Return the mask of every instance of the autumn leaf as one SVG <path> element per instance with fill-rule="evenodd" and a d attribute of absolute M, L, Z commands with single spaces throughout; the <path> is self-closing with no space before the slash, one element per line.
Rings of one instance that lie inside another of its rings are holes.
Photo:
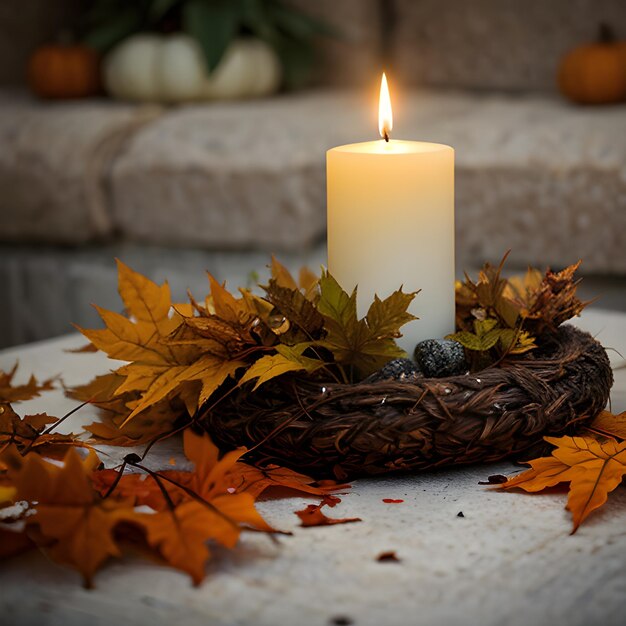
<path fill-rule="evenodd" d="M 122 427 L 132 407 L 141 399 L 138 391 L 115 395 L 125 377 L 115 373 L 109 373 L 95 378 L 87 384 L 66 389 L 66 395 L 83 402 L 87 402 L 101 409 L 99 420 L 84 426 L 85 430 L 90 433 L 95 441 L 109 445 L 124 446 L 134 446 L 149 442 L 161 435 L 172 430 L 174 423 L 185 411 L 182 392 L 180 400 L 164 400 L 153 405 Z M 195 396 L 196 402 L 199 395 L 199 389 Z"/>
<path fill-rule="evenodd" d="M 239 535 L 238 527 L 217 516 L 200 503 L 192 501 L 181 504 L 173 512 L 169 510 L 154 514 L 136 514 L 135 521 L 145 529 L 149 544 L 157 548 L 170 565 L 191 575 L 194 584 L 198 585 L 205 578 L 205 565 L 210 555 L 207 543 L 215 535 L 234 545 Z M 215 529 L 216 521 L 220 528 Z"/>
<path fill-rule="evenodd" d="M 100 381 L 103 386 L 119 382 L 112 395 L 110 389 L 97 399 L 100 403 L 113 401 L 115 397 L 124 397 L 125 418 L 120 427 L 161 401 L 180 399 L 192 415 L 216 390 L 223 382 L 245 363 L 230 356 L 232 350 L 237 351 L 251 340 L 246 326 L 254 316 L 246 311 L 244 299 L 236 299 L 210 276 L 211 306 L 219 316 L 207 310 L 204 316 L 185 318 L 183 309 L 173 310 L 168 285 L 159 286 L 118 261 L 119 291 L 130 317 L 97 308 L 106 326 L 100 330 L 81 330 L 93 344 L 111 357 L 130 362 L 116 370 L 113 377 Z M 98 392 L 103 389 L 91 389 L 82 391 Z"/>
<path fill-rule="evenodd" d="M 268 489 L 277 488 L 313 495 L 323 496 L 349 489 L 350 485 L 327 481 L 317 482 L 307 475 L 276 465 L 261 467 L 250 465 L 240 460 L 246 450 L 242 448 L 223 457 L 224 462 L 220 464 L 219 451 L 208 435 L 197 435 L 188 429 L 184 434 L 185 455 L 195 464 L 194 472 L 165 470 L 158 474 L 165 479 L 161 486 L 166 489 L 172 501 L 177 505 L 189 498 L 189 494 L 174 485 L 181 485 L 211 500 L 212 496 L 233 493 L 249 493 L 255 500 Z M 145 505 L 160 511 L 166 508 L 161 489 L 157 483 L 142 473 L 126 473 L 120 478 L 116 470 L 107 469 L 94 472 L 93 479 L 96 490 L 103 495 L 117 482 L 116 493 L 125 498 L 132 498 L 136 505 Z"/>
<path fill-rule="evenodd" d="M 10 445 L 15 445 L 16 449 L 22 454 L 28 451 L 32 451 L 56 459 L 61 458 L 66 454 L 68 447 L 89 447 L 87 443 L 80 441 L 76 435 L 70 434 L 48 433 L 45 428 L 56 423 L 59 419 L 44 413 L 20 417 L 9 404 L 0 404 L 0 452 Z M 3 464 L 0 460 L 0 468 L 3 468 Z"/>
<path fill-rule="evenodd" d="M 272 278 L 265 289 L 267 300 L 274 306 L 276 311 L 284 316 L 290 323 L 290 334 L 285 339 L 290 343 L 320 338 L 324 325 L 324 318 L 317 310 L 313 303 L 297 289 L 292 289 L 281 286 Z"/>
<path fill-rule="evenodd" d="M 114 492 L 117 497 L 131 501 L 134 506 L 147 506 L 156 511 L 163 511 L 168 509 L 168 503 L 165 499 L 161 488 L 150 475 L 138 472 L 125 473 L 120 477 L 118 469 L 102 469 L 92 473 L 92 483 L 95 490 L 102 496 L 108 494 L 109 490 L 115 487 Z M 168 493 L 175 506 L 185 500 L 184 492 L 164 479 L 162 486 Z M 182 484 L 188 482 L 189 472 L 180 473 L 180 476 L 173 472 L 169 472 L 168 477 Z"/>
<path fill-rule="evenodd" d="M 301 267 L 297 282 L 286 268 L 272 255 L 270 270 L 272 279 L 278 286 L 290 290 L 298 290 L 309 300 L 315 302 L 319 295 L 319 278 L 306 267 Z"/>
<path fill-rule="evenodd" d="M 534 349 L 537 347 L 535 340 L 527 331 L 511 329 L 502 329 L 499 336 L 499 348 L 503 354 L 522 354 Z"/>
<path fill-rule="evenodd" d="M 321 509 L 325 506 L 329 506 L 334 507 L 340 499 L 326 496 L 319 504 L 315 504 L 307 505 L 304 509 L 294 512 L 300 518 L 302 527 L 322 526 L 349 523 L 358 522 L 363 521 L 359 518 L 329 518 Z"/>
<path fill-rule="evenodd" d="M 257 379 L 253 391 L 266 382 L 287 372 L 304 371 L 308 373 L 312 373 L 325 366 L 325 363 L 320 360 L 303 356 L 303 352 L 310 348 L 311 343 L 303 343 L 295 346 L 279 345 L 275 347 L 277 354 L 264 356 L 259 359 L 252 365 L 248 369 L 244 375 L 240 380 L 240 384 Z"/>
<path fill-rule="evenodd" d="M 447 338 L 456 341 L 469 350 L 478 351 L 487 351 L 494 347 L 500 340 L 502 329 L 497 327 L 497 319 L 486 319 L 484 320 L 474 320 L 474 332 L 462 331 L 446 336 Z"/>
<path fill-rule="evenodd" d="M 531 333 L 540 334 L 546 329 L 554 329 L 564 322 L 578 315 L 590 303 L 581 301 L 577 296 L 577 288 L 580 281 L 574 276 L 581 263 L 580 261 L 555 274 L 549 269 L 532 297 L 532 304 L 524 314 L 525 326 Z"/>
<path fill-rule="evenodd" d="M 518 487 L 529 492 L 537 492 L 562 483 L 569 483 L 569 489 L 567 509 L 571 511 L 573 520 L 572 535 L 587 517 L 606 502 L 609 493 L 617 487 L 626 473 L 626 442 L 619 443 L 613 439 L 603 439 L 590 436 L 578 437 L 563 436 L 559 438 L 545 437 L 546 441 L 556 446 L 550 457 L 539 458 L 529 462 L 531 469 L 509 479 L 497 488 L 508 489 Z"/>
<path fill-rule="evenodd" d="M 122 520 L 132 516 L 132 510 L 127 502 L 111 499 L 103 500 L 98 497 L 91 484 L 89 476 L 99 461 L 93 452 L 83 461 L 74 450 L 70 448 L 61 467 L 46 461 L 35 455 L 28 455 L 19 469 L 8 472 L 16 489 L 16 499 L 29 502 L 33 513 L 25 519 L 28 526 L 36 525 L 42 534 L 51 543 L 44 549 L 54 561 L 76 568 L 83 576 L 86 585 L 91 586 L 93 576 L 99 567 L 111 556 L 119 556 L 120 552 L 112 534 L 116 526 Z"/>
<path fill-rule="evenodd" d="M 34 376 L 31 376 L 27 384 L 21 385 L 13 385 L 13 380 L 19 365 L 16 363 L 14 367 L 8 372 L 0 371 L 0 403 L 9 403 L 29 400 L 40 395 L 42 391 L 47 391 L 53 389 L 53 379 L 49 379 L 39 383 Z"/>
<path fill-rule="evenodd" d="M 534 302 L 538 290 L 543 280 L 543 273 L 534 268 L 529 267 L 525 274 L 512 276 L 508 278 L 502 295 L 512 303 L 522 317 L 526 317 Z"/>
<path fill-rule="evenodd" d="M 107 373 L 109 374 L 99 375 L 84 385 L 79 385 L 65 389 L 65 394 L 69 397 L 83 402 L 87 402 L 103 409 L 115 412 L 126 412 L 124 399 L 114 394 L 124 381 L 125 377 L 115 373 Z"/>
<path fill-rule="evenodd" d="M 167 510 L 154 514 L 137 514 L 133 520 L 145 529 L 148 542 L 159 550 L 169 564 L 188 573 L 196 585 L 203 580 L 205 564 L 210 555 L 206 542 L 212 539 L 229 548 L 235 547 L 242 529 L 249 528 L 265 532 L 277 532 L 259 515 L 254 506 L 254 496 L 249 493 L 235 493 L 229 473 L 246 450 L 242 449 L 229 452 L 218 460 L 218 451 L 207 435 L 199 436 L 187 430 L 184 435 L 184 447 L 186 456 L 195 464 L 194 473 L 161 472 L 163 486 L 169 482 L 168 492 L 173 491 L 171 482 L 177 482 L 173 477 L 183 480 L 185 489 L 179 489 L 178 497 L 180 502 L 173 511 Z M 154 497 L 154 492 L 145 494 Z M 189 496 L 190 491 L 196 498 Z"/>
<path fill-rule="evenodd" d="M 286 489 L 301 493 L 323 496 L 349 489 L 350 485 L 337 483 L 333 480 L 322 483 L 315 482 L 311 477 L 293 470 L 275 465 L 259 467 L 239 462 L 232 468 L 232 481 L 237 492 L 245 492 L 251 494 L 255 499 L 268 490 L 275 489 Z"/>
<path fill-rule="evenodd" d="M 614 414 L 605 410 L 600 413 L 589 426 L 588 428 L 599 433 L 624 440 L 626 440 L 626 411 L 622 412 L 619 414 Z"/>
<path fill-rule="evenodd" d="M 417 318 L 406 311 L 416 293 L 404 293 L 399 289 L 383 301 L 376 296 L 364 319 L 357 319 L 356 288 L 349 296 L 329 273 L 324 273 L 320 280 L 321 294 L 317 309 L 324 315 L 327 336 L 317 344 L 328 349 L 333 353 L 337 363 L 355 370 L 358 377 L 364 377 L 379 369 L 389 360 L 407 355 L 395 344 L 395 339 L 401 336 L 400 326 Z"/>
<path fill-rule="evenodd" d="M 272 255 L 270 269 L 272 278 L 278 286 L 291 290 L 298 290 L 298 285 L 287 268 L 278 261 L 274 255 Z"/>

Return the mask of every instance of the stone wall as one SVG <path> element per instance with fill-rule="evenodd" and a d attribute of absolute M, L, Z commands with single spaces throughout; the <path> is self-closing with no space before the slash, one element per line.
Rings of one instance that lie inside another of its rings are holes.
<path fill-rule="evenodd" d="M 402 82 L 417 85 L 424 84 L 447 87 L 519 91 L 526 90 L 554 91 L 556 70 L 561 56 L 574 46 L 594 39 L 600 22 L 605 21 L 624 39 L 626 35 L 626 2 L 622 0 L 394 0 L 396 26 L 392 42 L 395 71 Z"/>

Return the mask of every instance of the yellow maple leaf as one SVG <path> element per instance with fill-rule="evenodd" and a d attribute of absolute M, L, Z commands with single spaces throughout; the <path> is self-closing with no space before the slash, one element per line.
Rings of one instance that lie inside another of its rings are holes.
<path fill-rule="evenodd" d="M 272 355 L 267 355 L 259 359 L 252 365 L 247 370 L 239 382 L 240 385 L 252 380 L 257 379 L 253 391 L 266 382 L 287 372 L 304 371 L 311 373 L 325 366 L 324 361 L 303 356 L 303 352 L 310 347 L 311 343 L 303 343 L 295 346 L 281 345 L 276 346 L 277 353 Z"/>
<path fill-rule="evenodd" d="M 602 439 L 591 436 L 575 437 L 565 436 L 559 438 L 545 437 L 546 441 L 556 446 L 550 457 L 539 458 L 529 462 L 530 469 L 517 476 L 512 477 L 497 487 L 505 489 L 518 487 L 528 492 L 537 492 L 562 483 L 570 483 L 567 508 L 572 513 L 573 523 L 572 535 L 587 517 L 606 502 L 609 494 L 620 484 L 626 472 L 626 442 L 619 443 L 613 439 Z"/>
<path fill-rule="evenodd" d="M 254 342 L 247 333 L 247 328 L 254 316 L 248 311 L 244 299 L 236 299 L 211 277 L 212 305 L 222 317 L 206 312 L 204 316 L 185 317 L 184 313 L 191 313 L 195 307 L 173 309 L 167 284 L 159 286 L 118 261 L 119 292 L 130 317 L 97 308 L 106 327 L 99 330 L 80 329 L 94 345 L 112 358 L 129 361 L 114 373 L 115 379 L 109 376 L 91 389 L 83 390 L 96 392 L 100 403 L 113 402 L 116 397 L 123 398 L 123 406 L 128 409 L 121 427 L 134 417 L 162 401 L 180 398 L 191 415 L 230 376 L 245 363 L 232 356 L 248 342 Z M 110 385 L 114 382 L 118 384 L 111 395 Z"/>

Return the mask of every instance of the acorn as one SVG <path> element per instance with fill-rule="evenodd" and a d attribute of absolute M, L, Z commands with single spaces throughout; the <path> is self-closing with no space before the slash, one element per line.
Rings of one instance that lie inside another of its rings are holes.
<path fill-rule="evenodd" d="M 463 374 L 467 372 L 469 368 L 465 355 L 464 347 L 459 343 L 453 340 L 441 339 L 428 339 L 417 344 L 414 352 L 415 360 L 424 375 L 429 378 L 438 378 Z"/>

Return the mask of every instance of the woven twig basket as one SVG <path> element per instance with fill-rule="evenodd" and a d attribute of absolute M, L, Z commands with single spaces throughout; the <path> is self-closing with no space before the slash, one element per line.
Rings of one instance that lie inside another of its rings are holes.
<path fill-rule="evenodd" d="M 553 335 L 542 338 L 539 349 L 476 373 L 440 379 L 420 379 L 416 382 L 386 381 L 350 385 L 322 383 L 301 378 L 275 384 L 269 383 L 256 392 L 240 391 L 201 416 L 201 422 L 218 444 L 226 448 L 244 445 L 255 448 L 251 457 L 257 462 L 275 462 L 307 473 L 318 478 L 334 477 L 344 479 L 396 471 L 420 470 L 447 466 L 494 461 L 506 458 L 540 454 L 544 435 L 567 433 L 594 418 L 606 405 L 613 379 L 608 357 L 600 344 L 588 334 L 565 324 Z"/>

